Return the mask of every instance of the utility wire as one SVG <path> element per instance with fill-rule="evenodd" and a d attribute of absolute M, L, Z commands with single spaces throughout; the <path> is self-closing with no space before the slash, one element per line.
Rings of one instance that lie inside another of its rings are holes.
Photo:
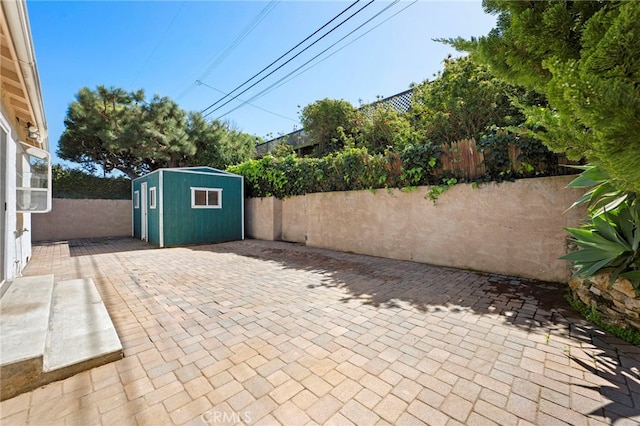
<path fill-rule="evenodd" d="M 200 75 L 199 80 L 203 80 L 210 75 L 212 71 L 220 65 L 233 51 L 257 26 L 261 22 L 266 18 L 266 16 L 272 12 L 279 2 L 279 0 L 269 2 L 236 36 L 215 58 L 210 66 Z M 184 96 L 197 85 L 197 81 L 195 84 L 190 84 L 176 99 L 180 99 Z"/>
<path fill-rule="evenodd" d="M 171 29 L 176 20 L 183 8 L 186 2 L 186 0 L 181 3 L 179 8 L 175 14 L 169 25 L 166 29 L 164 33 L 150 53 L 140 69 L 136 76 L 132 81 L 131 86 L 135 83 L 140 76 L 150 60 Z"/>
<path fill-rule="evenodd" d="M 360 0 L 357 0 L 314 32 L 278 58 L 253 76 L 228 93 L 231 94 L 249 82 L 256 78 L 261 74 L 283 58 L 304 43 L 331 23 L 351 8 L 357 4 Z M 312 44 L 294 56 L 292 59 L 299 55 L 345 22 L 345 20 Z M 201 111 L 203 113 L 207 111 L 228 97 L 225 96 Z M 370 2 L 354 14 L 350 16 L 347 20 L 349 19 L 366 7 L 370 5 L 375 0 L 371 0 Z M 264 79 L 276 71 L 274 70 L 262 79 Z M 287 63 L 291 61 L 291 59 L 287 61 Z M 282 67 L 282 64 L 278 69 Z M 245 92 L 241 92 L 240 95 Z"/>
<path fill-rule="evenodd" d="M 268 113 L 297 123 L 299 123 L 299 120 L 296 120 L 286 116 L 273 112 L 254 104 L 238 99 L 240 101 L 245 105 L 248 105 Z M 226 94 L 226 92 L 220 90 L 203 82 L 199 80 L 196 80 L 196 85 L 202 85 L 218 92 L 222 94 Z"/>
<path fill-rule="evenodd" d="M 286 79 L 279 84 L 274 83 L 278 85 L 274 87 L 270 86 L 270 88 L 265 89 L 266 91 L 259 95 L 257 99 L 268 94 L 282 86 L 292 80 L 298 77 L 341 51 L 369 33 L 404 11 L 411 6 L 418 2 L 418 0 L 414 0 L 414 1 L 376 25 L 359 36 L 343 46 L 296 74 L 291 77 Z"/>
<path fill-rule="evenodd" d="M 395 5 L 400 0 L 394 0 L 393 2 L 374 15 L 366 21 L 318 54 L 268 87 L 257 94 L 251 97 L 248 101 L 249 102 L 253 101 L 267 93 L 271 89 L 308 64 L 323 54 L 358 30 Z M 216 118 L 219 119 L 229 114 L 242 107 L 242 105 L 238 105 L 226 113 Z"/>
<path fill-rule="evenodd" d="M 219 66 L 226 58 L 255 28 L 275 7 L 280 1 L 271 1 L 254 19 L 234 40 L 225 50 L 218 55 L 214 61 L 200 77 L 200 81 L 209 76 L 213 70 Z"/>

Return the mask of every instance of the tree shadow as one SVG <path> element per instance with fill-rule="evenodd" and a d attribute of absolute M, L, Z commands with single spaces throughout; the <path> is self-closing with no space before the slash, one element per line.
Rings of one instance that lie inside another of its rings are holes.
<path fill-rule="evenodd" d="M 500 315 L 508 322 L 520 328 L 531 329 L 567 326 L 566 318 L 578 315 L 565 299 L 566 285 L 487 273 L 470 271 L 406 261 L 313 248 L 294 243 L 272 242 L 250 240 L 213 245 L 188 247 L 194 250 L 230 253 L 276 263 L 282 268 L 308 271 L 322 275 L 320 283 L 308 284 L 309 289 L 318 287 L 339 288 L 346 292 L 341 302 L 358 301 L 367 305 L 386 308 L 396 308 L 407 304 L 421 312 L 451 311 L 456 312 L 469 311 L 480 315 L 487 314 Z"/>
<path fill-rule="evenodd" d="M 568 288 L 565 284 L 544 282 L 502 275 L 492 274 L 313 248 L 298 244 L 252 240 L 214 245 L 190 247 L 191 249 L 234 254 L 275 263 L 281 268 L 307 271 L 320 274 L 321 278 L 306 286 L 310 289 L 321 287 L 342 289 L 345 294 L 341 302 L 358 301 L 363 304 L 390 309 L 410 307 L 424 313 L 443 315 L 448 311 L 501 317 L 504 322 L 521 330 L 539 335 L 535 340 L 544 342 L 545 336 L 550 350 L 567 356 L 576 363 L 571 368 L 580 368 L 591 381 L 577 380 L 566 384 L 597 392 L 596 400 L 590 400 L 597 408 L 582 409 L 578 395 L 573 409 L 587 416 L 600 417 L 613 424 L 640 421 L 640 348 L 626 343 L 583 319 L 564 298 Z"/>
<path fill-rule="evenodd" d="M 625 343 L 579 317 L 564 297 L 567 285 L 485 273 L 327 250 L 289 243 L 247 240 L 217 244 L 185 247 L 191 250 L 230 254 L 272 263 L 278 268 L 310 272 L 317 276 L 306 284 L 309 290 L 338 289 L 341 303 L 349 304 L 354 302 L 392 310 L 408 308 L 437 316 L 443 316 L 451 312 L 496 318 L 528 334 L 528 338 L 544 343 L 546 336 L 548 348 L 562 357 L 563 350 L 572 365 L 569 369 L 581 371 L 588 380 L 572 379 L 566 383 L 578 392 L 593 393 L 588 406 L 571 407 L 582 414 L 614 423 L 640 422 L 640 348 Z M 153 245 L 131 238 L 74 240 L 69 242 L 70 256 L 87 256 L 157 249 Z M 136 282 L 145 280 L 142 271 L 127 271 Z M 212 317 L 219 315 L 220 311 L 205 312 Z M 98 266 L 86 264 L 86 268 Z M 579 393 L 576 404 L 580 404 Z"/>
<path fill-rule="evenodd" d="M 572 336 L 588 342 L 577 353 L 573 353 L 569 350 L 567 354 L 570 360 L 591 376 L 589 381 L 577 380 L 572 384 L 583 391 L 590 391 L 600 395 L 606 401 L 593 409 L 586 415 L 604 418 L 612 424 L 640 424 L 640 347 L 625 343 L 603 331 L 585 320 L 576 320 L 572 327 Z"/>

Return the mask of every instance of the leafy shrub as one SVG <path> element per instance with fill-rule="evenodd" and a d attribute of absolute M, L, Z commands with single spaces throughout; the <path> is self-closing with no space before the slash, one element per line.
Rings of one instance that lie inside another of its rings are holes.
<path fill-rule="evenodd" d="M 498 181 L 512 180 L 516 178 L 564 174 L 570 171 L 566 169 L 560 169 L 558 165 L 558 156 L 545 147 L 541 140 L 517 129 L 503 128 L 492 126 L 482 134 L 477 144 L 477 149 L 483 153 L 485 174 L 475 181 Z"/>
<path fill-rule="evenodd" d="M 400 154 L 402 165 L 400 180 L 408 186 L 426 185 L 435 183 L 436 176 L 433 175 L 433 171 L 436 167 L 438 163 L 438 159 L 442 152 L 440 147 L 429 142 L 421 145 L 407 145 Z"/>
<path fill-rule="evenodd" d="M 516 86 L 510 85 L 497 78 L 490 72 L 488 67 L 476 64 L 468 57 L 454 59 L 450 57 L 444 60 L 444 70 L 438 73 L 433 81 L 427 80 L 414 88 L 411 112 L 415 128 L 421 135 L 423 140 L 431 140 L 446 143 L 453 143 L 460 140 L 473 138 L 479 140 L 483 132 L 490 126 L 517 126 L 524 122 L 524 117 L 517 104 L 532 105 L 546 105 L 544 98 Z"/>
<path fill-rule="evenodd" d="M 399 113 L 389 104 L 376 104 L 360 109 L 356 124 L 357 125 L 355 138 L 358 146 L 367 148 L 370 153 L 384 153 L 385 150 L 392 147 L 397 150 L 402 150 L 407 145 L 416 140 L 416 135 L 407 116 Z"/>
<path fill-rule="evenodd" d="M 356 126 L 356 121 L 358 114 L 356 108 L 347 101 L 325 98 L 327 99 L 319 100 L 304 107 L 300 113 L 301 122 L 308 137 L 318 145 L 317 152 L 318 156 L 341 149 L 343 146 L 343 141 L 337 128 L 342 128 L 345 134 L 352 135 Z"/>
<path fill-rule="evenodd" d="M 365 189 L 414 187 L 421 185 L 433 185 L 434 189 L 428 197 L 435 200 L 439 194 L 456 183 L 461 183 L 466 181 L 462 174 L 441 170 L 440 161 L 444 153 L 442 146 L 428 142 L 423 144 L 408 144 L 399 152 L 388 148 L 383 153 L 370 153 L 366 147 L 358 148 L 351 146 L 320 158 L 298 157 L 292 154 L 279 158 L 269 154 L 259 160 L 252 160 L 227 168 L 231 172 L 245 176 L 246 193 L 248 197 L 265 197 L 272 196 L 282 198 L 316 192 L 359 190 Z M 553 168 L 545 170 L 535 163 L 532 166 L 535 173 L 514 172 L 509 176 L 516 177 L 532 175 L 554 175 L 559 173 Z M 490 179 L 491 176 L 500 176 L 500 171 L 490 169 L 486 176 L 481 177 L 478 181 L 503 179 Z M 353 139 L 347 137 L 350 146 Z"/>
<path fill-rule="evenodd" d="M 393 157 L 380 154 L 372 155 L 364 148 L 352 148 L 330 154 L 322 158 L 299 158 L 294 155 L 289 155 L 282 158 L 278 158 L 268 155 L 259 160 L 252 160 L 229 168 L 229 172 L 244 175 L 248 197 L 263 197 L 274 196 L 278 198 L 282 198 L 309 193 L 381 188 L 399 181 L 398 176 L 392 177 L 393 168 L 389 164 Z"/>

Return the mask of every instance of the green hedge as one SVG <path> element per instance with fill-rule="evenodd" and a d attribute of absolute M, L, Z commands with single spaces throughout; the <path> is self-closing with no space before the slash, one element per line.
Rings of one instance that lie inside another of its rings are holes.
<path fill-rule="evenodd" d="M 419 145 L 407 145 L 400 153 L 389 150 L 379 154 L 370 154 L 366 148 L 348 148 L 321 158 L 297 157 L 293 155 L 277 158 L 270 155 L 229 167 L 228 171 L 244 176 L 247 197 L 263 197 L 274 196 L 281 199 L 306 193 L 340 191 L 386 188 L 414 187 L 421 185 L 440 185 L 449 186 L 453 183 L 464 182 L 464 178 L 451 172 L 443 172 L 439 170 L 442 147 L 431 143 Z M 553 166 L 541 171 L 531 169 L 512 171 L 510 162 L 501 158 L 486 174 L 473 180 L 478 182 L 512 180 L 519 177 L 542 176 L 571 173 L 571 169 L 557 168 L 557 157 Z M 538 164 L 540 160 L 538 150 L 525 150 L 532 158 L 520 156 L 519 161 L 529 160 L 533 164 Z M 549 157 L 544 156 L 544 161 L 549 161 Z"/>
<path fill-rule="evenodd" d="M 52 168 L 52 194 L 54 198 L 81 199 L 131 199 L 131 180 L 125 177 L 100 177 L 92 175 L 80 170 L 67 169 L 55 164 Z"/>

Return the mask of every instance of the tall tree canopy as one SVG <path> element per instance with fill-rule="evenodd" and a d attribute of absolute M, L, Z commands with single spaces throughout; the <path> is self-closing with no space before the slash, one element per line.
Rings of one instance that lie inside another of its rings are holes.
<path fill-rule="evenodd" d="M 454 59 L 449 57 L 444 60 L 444 70 L 438 73 L 432 81 L 427 80 L 414 88 L 411 111 L 414 126 L 423 140 L 430 140 L 436 143 L 450 143 L 472 138 L 479 140 L 490 126 L 504 127 L 521 125 L 526 119 L 518 106 L 519 104 L 541 106 L 547 106 L 546 100 L 534 91 L 526 90 L 520 86 L 509 84 L 495 77 L 486 66 L 476 64 L 467 57 Z"/>
<path fill-rule="evenodd" d="M 68 109 L 65 124 L 66 128 L 60 140 L 58 151 L 60 158 L 80 163 L 90 169 L 99 164 L 107 173 L 113 170 L 119 170 L 132 178 L 162 167 L 205 165 L 221 168 L 249 159 L 253 153 L 255 138 L 231 128 L 229 124 L 217 121 L 208 122 L 198 113 L 186 113 L 174 102 L 166 97 L 155 96 L 147 103 L 143 91 L 127 92 L 122 89 L 99 86 L 95 91 L 85 88 L 81 89 Z"/>
<path fill-rule="evenodd" d="M 529 120 L 544 129 L 539 135 L 550 148 L 574 158 L 585 157 L 600 164 L 612 177 L 618 188 L 640 192 L 640 85 L 640 3 L 624 1 L 535 1 L 531 2 L 484 0 L 485 11 L 498 15 L 497 26 L 487 36 L 469 40 L 457 39 L 448 41 L 459 49 L 470 52 L 474 60 L 489 65 L 493 73 L 509 82 L 523 85 L 546 95 L 551 105 L 547 108 L 525 108 Z"/>

